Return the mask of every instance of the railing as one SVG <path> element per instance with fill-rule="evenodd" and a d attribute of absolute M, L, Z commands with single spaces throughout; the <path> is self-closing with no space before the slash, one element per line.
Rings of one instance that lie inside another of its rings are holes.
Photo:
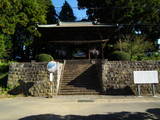
<path fill-rule="evenodd" d="M 65 59 L 63 64 L 58 62 L 58 67 L 57 76 L 57 80 L 56 91 L 56 95 L 58 95 L 59 88 L 60 84 L 60 81 L 62 77 L 64 69 L 64 67 L 66 63 Z"/>

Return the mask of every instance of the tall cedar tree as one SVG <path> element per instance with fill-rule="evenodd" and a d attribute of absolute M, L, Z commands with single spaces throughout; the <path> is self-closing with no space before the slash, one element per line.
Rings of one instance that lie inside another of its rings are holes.
<path fill-rule="evenodd" d="M 74 21 L 76 20 L 76 16 L 75 18 L 73 11 L 71 7 L 67 1 L 66 0 L 62 7 L 62 9 L 60 13 L 59 18 L 61 21 L 69 22 Z"/>

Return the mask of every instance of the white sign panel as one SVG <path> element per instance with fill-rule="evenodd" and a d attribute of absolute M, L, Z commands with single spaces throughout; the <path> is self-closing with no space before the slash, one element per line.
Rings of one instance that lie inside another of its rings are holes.
<path fill-rule="evenodd" d="M 137 84 L 146 84 L 159 83 L 158 80 L 158 72 L 156 71 L 134 71 L 134 83 Z"/>

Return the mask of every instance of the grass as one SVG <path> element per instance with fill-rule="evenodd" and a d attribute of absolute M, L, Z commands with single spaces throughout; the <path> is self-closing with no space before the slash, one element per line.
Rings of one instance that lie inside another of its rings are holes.
<path fill-rule="evenodd" d="M 9 63 L 5 62 L 0 62 L 0 95 L 5 95 L 9 94 L 7 93 L 9 89 L 8 87 L 7 89 L 8 72 L 9 68 Z"/>
<path fill-rule="evenodd" d="M 12 95 L 8 94 L 8 91 L 10 91 L 10 89 L 7 84 L 8 79 L 9 65 L 9 64 L 13 62 L 14 61 L 6 62 L 1 62 L 0 60 L 0 98 L 4 98 L 8 97 L 6 98 L 15 97 L 18 95 Z M 22 96 L 21 94 L 20 96 Z"/>

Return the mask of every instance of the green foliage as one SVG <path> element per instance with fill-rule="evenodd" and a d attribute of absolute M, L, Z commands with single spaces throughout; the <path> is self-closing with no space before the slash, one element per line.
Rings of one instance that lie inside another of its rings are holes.
<path fill-rule="evenodd" d="M 3 59 L 9 57 L 10 53 L 10 48 L 11 50 L 12 44 L 10 38 L 6 35 L 0 34 L 0 59 Z"/>
<path fill-rule="evenodd" d="M 71 21 L 75 21 L 76 17 L 74 15 L 73 11 L 71 7 L 68 3 L 66 0 L 62 7 L 62 9 L 60 13 L 59 17 L 61 21 L 67 21 L 67 22 Z"/>
<path fill-rule="evenodd" d="M 0 73 L 8 72 L 8 70 L 9 64 L 7 63 L 0 62 Z"/>
<path fill-rule="evenodd" d="M 160 33 L 159 26 L 160 17 L 159 12 L 160 0 L 76 0 L 78 1 L 78 5 L 81 9 L 88 8 L 87 10 L 87 14 L 89 18 L 89 20 L 99 19 L 100 22 L 110 24 L 120 24 L 137 25 L 136 27 L 139 29 L 150 38 L 153 39 L 153 40 L 158 38 Z M 126 26 L 123 26 L 127 32 L 129 32 Z M 146 27 L 145 27 L 142 25 L 150 25 Z M 141 25 L 143 26 L 138 26 Z"/>
<path fill-rule="evenodd" d="M 84 8 L 89 8 L 87 12 L 90 18 L 100 18 L 102 21 L 116 23 L 143 23 L 158 22 L 159 18 L 159 15 L 157 14 L 160 3 L 160 1 L 158 0 L 140 0 L 142 1 L 134 0 L 116 0 L 118 1 L 112 0 L 78 0 L 78 6 L 83 9 Z M 93 10 L 92 8 L 96 8 L 96 7 L 100 8 L 98 9 Z"/>
<path fill-rule="evenodd" d="M 0 58 L 4 58 L 2 57 L 6 56 L 6 52 L 5 41 L 3 35 L 0 35 Z"/>
<path fill-rule="evenodd" d="M 8 91 L 12 89 L 11 87 L 7 85 L 8 78 L 9 64 L 13 62 L 14 61 L 5 62 L 1 62 L 0 60 L 0 95 L 8 95 Z"/>
<path fill-rule="evenodd" d="M 39 62 L 48 62 L 53 60 L 53 57 L 51 55 L 45 54 L 40 54 L 36 56 L 36 61 Z"/>
<path fill-rule="evenodd" d="M 129 55 L 130 60 L 144 60 L 142 59 L 146 56 L 145 53 L 146 51 L 151 50 L 153 49 L 153 45 L 152 42 L 150 42 L 142 37 L 143 36 L 124 36 L 126 37 L 121 37 L 123 38 L 119 40 L 114 47 L 116 51 L 118 50 Z"/>
<path fill-rule="evenodd" d="M 8 85 L 7 84 L 8 78 L 9 64 L 15 61 L 1 62 L 0 60 L 0 95 L 2 95 L 2 97 L 14 97 L 10 95 L 9 94 L 8 92 L 12 89 L 14 88 Z"/>
<path fill-rule="evenodd" d="M 149 56 L 142 57 L 144 58 L 141 60 L 158 60 L 159 62 L 160 58 L 160 53 L 158 52 L 154 52 Z"/>
<path fill-rule="evenodd" d="M 38 32 L 39 31 L 35 29 L 36 25 L 35 23 L 40 23 L 42 24 L 51 23 L 55 21 L 55 16 L 54 18 L 55 12 L 54 7 L 52 4 L 51 0 L 1 0 L 0 5 L 0 49 L 1 47 L 0 57 L 2 56 L 6 56 L 10 51 L 6 45 L 10 44 L 11 47 L 11 45 L 9 41 L 12 41 L 13 47 L 12 51 L 15 57 L 19 52 L 19 51 L 23 51 L 23 47 L 24 45 L 28 48 L 30 47 L 33 41 L 36 37 L 40 37 L 42 35 Z M 28 51 L 28 55 L 30 53 L 29 49 Z M 25 53 L 20 53 L 23 54 Z"/>
<path fill-rule="evenodd" d="M 121 51 L 114 51 L 111 55 L 110 60 L 123 60 L 121 61 L 126 60 L 130 60 L 130 57 L 128 53 Z"/>

